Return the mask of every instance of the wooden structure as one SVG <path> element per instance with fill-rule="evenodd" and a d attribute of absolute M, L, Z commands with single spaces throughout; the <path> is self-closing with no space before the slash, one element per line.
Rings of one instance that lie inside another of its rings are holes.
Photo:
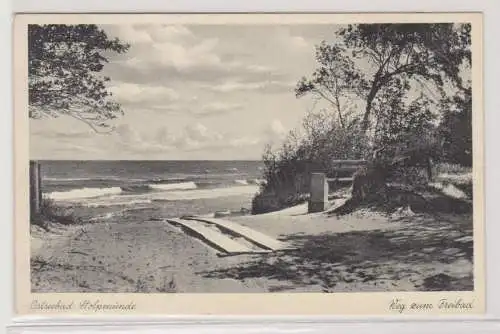
<path fill-rule="evenodd" d="M 329 189 L 325 173 L 312 173 L 311 176 L 310 192 L 310 196 L 308 206 L 308 212 L 312 213 L 316 212 L 320 212 L 325 210 L 326 203 L 328 202 L 328 189 Z"/>
<path fill-rule="evenodd" d="M 179 218 L 168 218 L 164 221 L 181 228 L 188 234 L 200 240 L 210 247 L 218 251 L 218 256 L 225 256 L 247 254 L 265 254 L 276 251 L 283 251 L 297 249 L 284 242 L 280 241 L 273 238 L 258 231 L 237 223 L 226 220 L 193 216 L 186 216 Z"/>
<path fill-rule="evenodd" d="M 30 216 L 32 217 L 38 214 L 40 211 L 42 200 L 41 174 L 40 162 L 36 161 L 30 161 L 29 168 L 29 184 L 30 190 L 29 188 L 30 204 Z"/>
<path fill-rule="evenodd" d="M 237 242 L 228 236 L 218 232 L 215 230 L 191 220 L 169 218 L 167 221 L 171 223 L 176 224 L 187 230 L 191 234 L 206 242 L 210 246 L 222 252 L 235 255 L 240 254 L 253 253 L 252 249 L 243 244 Z"/>
<path fill-rule="evenodd" d="M 308 212 L 311 213 L 324 211 L 328 202 L 328 196 L 330 185 L 351 183 L 353 180 L 353 174 L 361 167 L 366 165 L 367 161 L 365 160 L 334 160 L 332 163 L 333 169 L 329 171 L 330 177 L 327 177 L 326 173 L 311 173 L 310 196 L 308 206 Z"/>
<path fill-rule="evenodd" d="M 191 220 L 212 224 L 225 231 L 233 235 L 244 238 L 250 242 L 255 244 L 261 248 L 267 250 L 273 251 L 286 250 L 289 248 L 287 244 L 273 238 L 262 233 L 258 231 L 231 221 L 227 220 L 213 218 L 191 217 L 182 217 L 182 219 Z"/>
<path fill-rule="evenodd" d="M 331 162 L 332 167 L 331 174 L 327 181 L 331 182 L 335 181 L 344 182 L 352 182 L 352 176 L 361 166 L 366 166 L 367 162 L 366 160 L 335 160 Z"/>

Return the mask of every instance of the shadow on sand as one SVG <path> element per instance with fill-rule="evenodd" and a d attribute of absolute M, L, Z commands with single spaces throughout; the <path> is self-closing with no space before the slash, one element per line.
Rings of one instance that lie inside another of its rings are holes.
<path fill-rule="evenodd" d="M 413 212 L 433 215 L 446 214 L 467 214 L 472 212 L 472 188 L 468 189 L 463 188 L 468 196 L 468 199 L 457 198 L 449 196 L 441 190 L 431 187 L 422 187 L 421 189 L 413 190 L 406 189 L 400 185 L 390 185 L 382 192 L 373 196 L 362 202 L 350 198 L 341 206 L 329 211 L 329 214 L 333 216 L 339 216 L 351 213 L 361 208 L 367 208 L 376 211 L 381 211 L 390 213 L 398 208 L 405 207 L 410 207 Z M 456 187 L 457 190 L 462 191 L 462 188 Z"/>
<path fill-rule="evenodd" d="M 344 233 L 326 233 L 318 235 L 308 235 L 300 234 L 288 236 L 281 240 L 293 243 L 298 249 L 294 251 L 270 254 L 252 262 L 231 268 L 200 273 L 206 277 L 217 278 L 230 278 L 240 280 L 255 278 L 265 278 L 279 281 L 285 285 L 272 288 L 274 292 L 293 287 L 302 287 L 310 285 L 320 285 L 325 292 L 345 291 L 348 284 L 364 287 L 364 291 L 401 291 L 405 290 L 436 291 L 467 291 L 473 289 L 472 269 L 473 253 L 472 228 L 472 216 L 468 214 L 459 216 L 447 214 L 442 221 L 431 215 L 415 215 L 411 217 L 398 219 L 403 228 L 392 230 L 355 231 Z M 402 280 L 411 283 L 403 286 L 399 284 Z M 331 224 L 336 224 L 333 216 Z"/>

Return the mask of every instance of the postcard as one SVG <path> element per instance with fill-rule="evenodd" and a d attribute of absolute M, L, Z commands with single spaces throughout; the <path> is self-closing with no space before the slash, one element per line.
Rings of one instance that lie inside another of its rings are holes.
<path fill-rule="evenodd" d="M 282 13 L 172 14 L 22 14 L 15 16 L 14 78 L 15 150 L 15 278 L 16 312 L 20 315 L 128 314 L 199 315 L 330 315 L 334 316 L 409 315 L 476 315 L 485 313 L 482 15 L 478 13 L 298 14 Z"/>

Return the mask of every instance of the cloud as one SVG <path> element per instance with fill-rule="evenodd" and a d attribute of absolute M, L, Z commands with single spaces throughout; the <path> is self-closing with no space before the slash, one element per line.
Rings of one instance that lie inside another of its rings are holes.
<path fill-rule="evenodd" d="M 265 132 L 271 140 L 282 140 L 287 136 L 288 132 L 286 128 L 285 128 L 280 120 L 274 119 L 269 125 Z"/>
<path fill-rule="evenodd" d="M 192 32 L 187 27 L 179 25 L 164 25 L 158 24 L 152 25 L 136 24 L 134 25 L 104 25 L 103 27 L 112 37 L 118 37 L 124 41 L 131 44 L 132 48 L 136 44 L 140 44 L 147 43 L 151 44 L 157 42 L 180 41 L 193 37 Z"/>
<path fill-rule="evenodd" d="M 273 134 L 277 135 L 281 135 L 286 132 L 286 131 L 281 121 L 274 119 L 276 120 L 273 120 L 270 126 L 270 132 Z"/>
<path fill-rule="evenodd" d="M 272 66 L 254 61 L 244 62 L 239 59 L 235 59 L 222 50 L 228 47 L 226 40 L 221 40 L 217 35 L 205 36 L 196 35 L 186 26 L 149 25 L 145 26 L 106 26 L 106 30 L 112 35 L 132 44 L 128 53 L 115 59 L 107 65 L 106 69 L 111 77 L 125 82 L 144 83 L 163 83 L 175 81 L 190 82 L 223 82 L 229 77 L 237 75 L 248 80 L 277 79 L 285 75 Z M 236 50 L 235 45 L 232 50 Z"/>
<path fill-rule="evenodd" d="M 145 30 L 153 40 L 158 42 L 177 41 L 184 41 L 195 36 L 193 34 L 187 27 L 180 25 L 150 25 L 145 27 Z"/>
<path fill-rule="evenodd" d="M 78 158 L 78 154 L 80 153 L 87 154 L 96 154 L 105 153 L 99 148 L 86 145 L 79 145 L 68 142 L 64 142 L 59 148 L 58 146 L 57 154 L 64 153 L 62 152 L 67 152 L 73 154 L 73 158 Z"/>
<path fill-rule="evenodd" d="M 192 45 L 185 45 L 171 41 L 159 43 L 152 43 L 148 50 L 144 50 L 140 54 L 126 60 L 122 63 L 126 67 L 132 67 L 139 70 L 164 69 L 173 68 L 182 72 L 199 68 L 208 67 L 222 67 L 223 65 L 219 56 L 213 51 L 218 42 L 218 39 L 206 39 Z"/>
<path fill-rule="evenodd" d="M 129 58 L 115 62 L 112 66 L 116 68 L 122 81 L 127 77 L 135 82 L 143 77 L 159 82 L 174 80 L 193 81 L 217 81 L 221 82 L 235 75 L 251 80 L 267 78 L 280 79 L 285 75 L 273 67 L 255 64 L 246 64 L 239 61 L 228 61 L 216 53 L 215 48 L 218 43 L 217 39 L 202 40 L 197 45 L 187 46 L 170 42 L 166 43 L 152 44 L 149 51 L 133 55 Z"/>
<path fill-rule="evenodd" d="M 129 83 L 119 83 L 109 88 L 115 98 L 122 103 L 140 104 L 147 103 L 153 103 L 174 101 L 179 99 L 179 94 L 174 90 L 169 87 L 145 85 Z"/>
<path fill-rule="evenodd" d="M 121 143 L 125 145 L 126 146 L 136 146 L 142 144 L 142 140 L 140 135 L 139 134 L 131 125 L 127 124 L 124 124 L 117 127 L 116 127 L 115 131 L 119 138 Z"/>
<path fill-rule="evenodd" d="M 197 124 L 191 124 L 187 126 L 186 126 L 184 130 L 187 135 L 186 138 L 188 138 L 194 141 L 206 141 L 221 140 L 223 136 L 218 133 L 210 131 L 208 129 L 206 126 L 200 123 L 195 123 Z"/>
<path fill-rule="evenodd" d="M 252 146 L 256 145 L 261 144 L 261 140 L 260 138 L 252 137 L 239 137 L 241 138 L 236 138 L 229 141 L 230 146 L 235 147 L 241 147 Z"/>
<path fill-rule="evenodd" d="M 190 151 L 201 150 L 222 149 L 238 147 L 239 148 L 256 145 L 261 143 L 260 138 L 250 137 L 229 136 L 212 130 L 201 123 L 195 123 L 184 126 L 180 131 L 173 132 L 166 127 L 159 128 L 154 134 L 149 136 L 145 135 L 141 136 L 134 128 L 129 125 L 122 125 L 117 128 L 115 136 L 116 144 L 122 149 L 131 152 L 141 152 L 145 154 L 163 152 Z"/>
<path fill-rule="evenodd" d="M 271 140 L 278 141 L 283 135 L 283 129 L 299 123 L 310 103 L 309 99 L 295 99 L 293 88 L 300 77 L 312 72 L 316 66 L 313 45 L 324 39 L 331 41 L 337 28 L 333 25 L 189 25 L 149 24 L 136 25 L 126 24 L 102 26 L 112 38 L 116 37 L 131 44 L 130 50 L 124 54 L 104 53 L 108 61 L 101 74 L 111 78 L 110 85 L 116 99 L 123 107 L 125 114 L 111 124 L 130 124 L 107 136 L 96 136 L 84 123 L 62 117 L 31 126 L 30 130 L 44 132 L 32 136 L 33 146 L 50 158 L 64 145 L 63 137 L 77 145 L 95 147 L 104 154 L 88 154 L 85 158 L 139 158 L 180 159 L 184 157 L 204 159 L 242 157 L 259 158 L 264 144 Z M 283 121 L 281 129 L 275 119 Z M 69 150 L 62 156 L 72 157 Z"/>
<path fill-rule="evenodd" d="M 175 148 L 166 140 L 162 141 L 158 140 L 151 140 L 153 139 L 142 135 L 134 128 L 127 124 L 125 124 L 118 127 L 117 128 L 114 135 L 115 142 L 115 146 L 121 151 L 144 154 L 145 155 L 153 153 L 164 152 L 168 152 Z"/>
<path fill-rule="evenodd" d="M 138 28 L 138 26 L 132 25 L 106 25 L 102 27 L 113 37 L 118 37 L 125 42 L 131 44 L 131 45 L 147 43 L 152 43 L 153 40 L 148 32 Z"/>
<path fill-rule="evenodd" d="M 147 109 L 148 110 L 160 113 L 190 115 L 196 117 L 211 117 L 240 111 L 244 109 L 244 105 L 236 103 L 215 102 L 207 103 L 200 102 L 196 99 L 189 100 L 183 100 L 176 103 L 162 104 L 153 104 L 148 106 Z"/>
<path fill-rule="evenodd" d="M 206 116 L 217 115 L 231 112 L 238 111 L 243 109 L 243 105 L 234 103 L 212 102 L 214 103 L 207 104 L 195 109 L 193 109 L 192 113 L 198 115 L 202 116 Z"/>
<path fill-rule="evenodd" d="M 310 45 L 303 37 L 299 36 L 290 36 L 290 42 L 293 47 L 300 48 L 306 48 L 310 47 Z"/>
<path fill-rule="evenodd" d="M 42 129 L 36 130 L 32 130 L 29 135 L 36 137 L 38 136 L 46 138 L 61 139 L 83 139 L 92 137 L 96 133 L 89 128 L 88 131 L 82 131 L 79 129 L 63 128 L 65 129 L 43 130 Z"/>
<path fill-rule="evenodd" d="M 255 91 L 272 93 L 281 92 L 292 91 L 296 84 L 296 82 L 287 81 L 271 81 L 273 80 L 250 82 L 244 82 L 236 80 L 232 80 L 216 85 L 205 85 L 206 88 L 215 92 L 226 93 L 242 91 Z"/>

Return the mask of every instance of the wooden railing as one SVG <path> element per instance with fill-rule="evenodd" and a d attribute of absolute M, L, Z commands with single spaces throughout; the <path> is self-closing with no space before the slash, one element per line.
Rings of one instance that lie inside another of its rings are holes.
<path fill-rule="evenodd" d="M 327 181 L 331 182 L 333 181 L 348 182 L 352 181 L 352 175 L 361 167 L 366 165 L 367 161 L 365 160 L 333 160 L 332 163 L 332 174 L 334 174 L 327 178 Z M 344 175 L 345 174 L 349 174 L 349 176 L 338 176 L 338 174 Z"/>

